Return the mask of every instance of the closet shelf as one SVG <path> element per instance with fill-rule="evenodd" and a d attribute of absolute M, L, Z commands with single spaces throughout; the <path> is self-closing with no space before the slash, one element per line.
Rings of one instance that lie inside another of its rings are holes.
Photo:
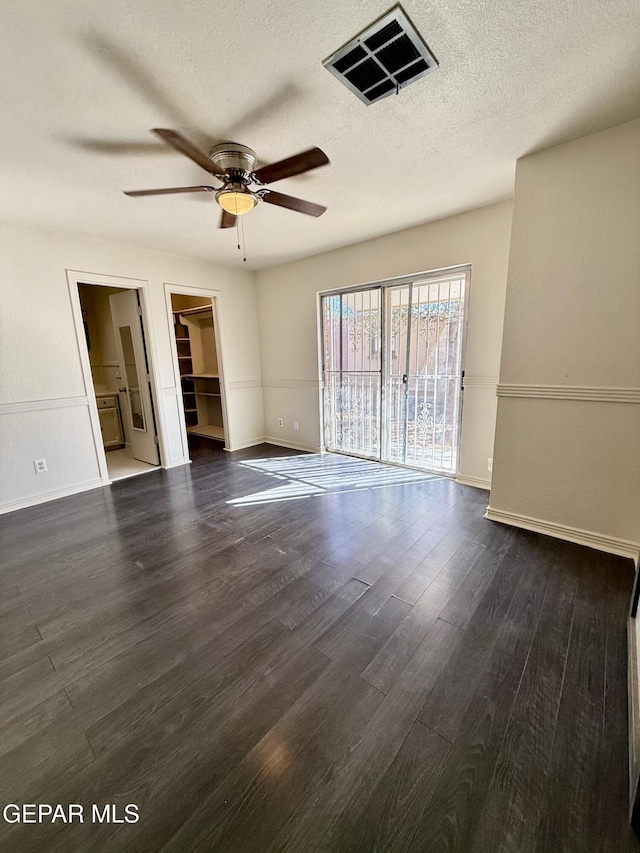
<path fill-rule="evenodd" d="M 179 310 L 174 310 L 173 313 L 175 315 L 182 315 L 186 316 L 201 313 L 212 310 L 211 303 L 210 305 L 194 307 L 194 308 Z"/>
<path fill-rule="evenodd" d="M 178 362 L 180 369 L 182 398 L 187 431 L 190 435 L 225 442 L 224 414 L 222 404 L 223 391 L 219 374 L 217 346 L 212 306 L 208 305 L 174 311 L 175 324 L 176 330 L 183 333 L 186 337 L 176 338 Z"/>

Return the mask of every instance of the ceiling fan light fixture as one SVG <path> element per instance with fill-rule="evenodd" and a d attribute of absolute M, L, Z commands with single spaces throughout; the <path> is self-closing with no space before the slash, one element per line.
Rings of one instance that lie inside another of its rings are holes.
<path fill-rule="evenodd" d="M 222 190 L 217 194 L 216 199 L 220 206 L 227 212 L 236 216 L 243 215 L 251 211 L 255 206 L 257 202 L 255 197 L 249 192 L 232 190 Z"/>

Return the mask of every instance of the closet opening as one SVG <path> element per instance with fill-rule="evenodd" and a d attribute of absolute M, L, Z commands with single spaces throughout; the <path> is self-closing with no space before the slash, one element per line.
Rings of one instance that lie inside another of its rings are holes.
<path fill-rule="evenodd" d="M 180 399 L 190 458 L 201 449 L 222 450 L 227 444 L 227 424 L 219 330 L 215 298 L 181 292 L 171 292 L 170 296 L 177 366 L 180 385 Z"/>
<path fill-rule="evenodd" d="M 155 408 L 141 303 L 138 289 L 77 282 L 84 335 L 91 373 L 91 379 L 97 410 L 102 446 L 104 451 L 109 479 L 113 481 L 149 472 L 157 468 L 160 462 Z"/>

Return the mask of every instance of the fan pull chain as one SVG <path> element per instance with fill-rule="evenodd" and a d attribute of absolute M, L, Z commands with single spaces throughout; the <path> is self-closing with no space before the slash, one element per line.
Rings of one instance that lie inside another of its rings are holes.
<path fill-rule="evenodd" d="M 243 251 L 243 262 L 247 262 L 246 253 L 246 249 L 244 229 L 244 219 L 240 216 L 241 222 L 240 226 L 241 230 Z"/>
<path fill-rule="evenodd" d="M 245 246 L 244 223 L 242 216 L 236 214 L 236 218 L 237 246 L 237 250 L 242 251 L 243 257 L 243 262 L 247 262 Z"/>

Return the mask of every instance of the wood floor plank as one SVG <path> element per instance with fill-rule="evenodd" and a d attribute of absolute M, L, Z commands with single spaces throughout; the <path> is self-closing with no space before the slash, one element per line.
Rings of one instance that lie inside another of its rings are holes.
<path fill-rule="evenodd" d="M 371 795 L 392 764 L 416 719 L 425 698 L 446 662 L 461 634 L 460 629 L 439 620 L 412 659 L 400 678 L 383 701 L 364 732 L 358 749 L 354 751 L 332 783 L 317 800 L 313 810 L 296 816 L 278 838 L 278 849 L 293 851 L 316 849 L 333 849 L 333 833 L 337 832 L 341 815 L 348 810 L 352 819 L 356 819 L 365 808 Z"/>
<path fill-rule="evenodd" d="M 370 585 L 384 574 L 401 559 L 413 559 L 418 563 L 419 559 L 416 549 L 416 544 L 425 536 L 425 532 L 420 524 L 414 524 L 380 553 L 375 555 L 366 565 L 358 567 L 355 573 L 361 581 L 362 580 Z"/>
<path fill-rule="evenodd" d="M 22 797 L 29 794 L 29 787 L 43 774 L 42 765 L 48 771 L 57 764 L 61 765 L 80 752 L 89 764 L 95 758 L 84 735 L 76 729 L 73 711 L 68 702 L 66 707 L 46 726 L 0 757 L 0 797 L 7 801 L 18 796 L 18 803 Z"/>
<path fill-rule="evenodd" d="M 10 657 L 28 647 L 39 643 L 42 639 L 28 608 L 23 605 L 4 613 L 0 617 L 0 660 Z"/>
<path fill-rule="evenodd" d="M 577 849 L 579 837 L 590 837 L 593 850 L 604 850 L 613 838 L 620 839 L 621 802 L 616 801 L 620 794 L 620 765 L 617 773 L 609 773 L 615 787 L 596 796 L 599 776 L 608 752 L 614 764 L 620 759 L 620 733 L 605 741 L 605 719 L 607 656 L 601 640 L 607 636 L 610 598 L 608 594 L 609 580 L 605 572 L 599 571 L 602 560 L 596 552 L 583 552 L 581 556 L 580 583 L 553 750 L 545 813 L 546 825 L 542 843 L 555 843 L 570 851 Z M 616 834 L 601 833 L 603 813 L 599 800 L 607 804 L 611 816 L 612 792 L 614 813 L 618 817 Z M 619 641 L 614 642 L 624 661 L 624 652 Z M 622 615 L 618 604 L 618 614 L 618 619 Z"/>
<path fill-rule="evenodd" d="M 15 585 L 14 586 L 2 589 L 2 594 L 0 597 L 0 614 L 3 614 L 13 610 L 24 604 L 24 600 L 23 595 L 19 586 Z"/>
<path fill-rule="evenodd" d="M 556 566 L 547 591 L 548 606 L 544 610 L 539 621 L 510 719 L 506 730 L 491 786 L 483 811 L 475 843 L 488 849 L 525 853 L 537 851 L 540 839 L 540 822 L 545 810 L 548 777 L 552 754 L 554 736 L 564 677 L 567 654 L 571 634 L 578 583 L 578 575 L 564 572 L 561 566 Z"/>
<path fill-rule="evenodd" d="M 166 847 L 164 851 L 207 851 L 259 853 L 267 849 L 281 829 L 341 765 L 357 745 L 368 722 L 382 700 L 382 695 L 345 670 L 335 666 L 326 670 L 311 687 L 256 745 L 213 793 L 203 801 Z M 296 765 L 308 767 L 309 772 L 304 775 L 295 771 Z"/>
<path fill-rule="evenodd" d="M 391 596 L 374 616 L 370 617 L 369 622 L 362 628 L 361 633 L 375 640 L 384 642 L 389 636 L 394 634 L 398 625 L 403 624 L 409 614 L 412 610 L 411 605 L 397 598 Z"/>
<path fill-rule="evenodd" d="M 443 534 L 441 530 L 433 530 L 434 534 L 441 537 L 427 556 L 402 583 L 395 593 L 400 597 L 412 604 L 416 603 L 443 568 L 465 542 L 467 538 L 466 531 L 456 527 Z"/>
<path fill-rule="evenodd" d="M 354 575 L 358 575 L 358 568 L 364 567 L 374 559 L 377 555 L 382 553 L 396 541 L 402 538 L 409 527 L 407 523 L 394 520 L 388 520 L 383 517 L 374 525 L 370 525 L 361 534 L 351 537 L 347 544 L 336 550 L 326 557 L 326 561 L 336 567 L 348 565 Z"/>
<path fill-rule="evenodd" d="M 387 694 L 427 634 L 458 586 L 473 569 L 474 565 L 483 553 L 483 546 L 473 543 L 467 543 L 456 551 L 418 601 L 407 613 L 406 617 L 362 674 L 363 678 L 383 693 Z"/>
<path fill-rule="evenodd" d="M 439 615 L 443 619 L 464 629 L 468 625 L 494 576 L 512 544 L 515 535 L 505 535 L 501 537 L 497 546 L 485 545 L 484 550 L 474 568 L 463 580 L 459 587 L 451 597 Z M 496 537 L 492 534 L 487 541 L 494 542 Z"/>
<path fill-rule="evenodd" d="M 61 737 L 57 726 L 52 726 L 53 732 L 48 738 L 36 736 L 34 744 L 27 742 L 17 749 L 15 755 L 5 755 L 7 770 L 12 775 L 3 777 L 4 784 L 1 792 L 3 803 L 21 803 L 57 802 L 56 793 L 64 790 L 64 786 L 94 763 L 94 755 L 83 732 L 67 730 Z M 39 845 L 34 832 L 22 832 L 22 830 L 38 830 L 38 826 L 12 825 L 3 821 L 0 825 L 0 848 L 10 850 L 18 849 L 34 850 L 47 848 Z M 14 770 L 9 765 L 12 760 L 18 767 Z M 23 841 L 15 839 L 16 834 L 22 834 Z"/>
<path fill-rule="evenodd" d="M 226 588 L 221 584 L 215 587 L 210 584 L 194 589 L 190 595 L 185 589 L 177 590 L 169 603 L 159 594 L 143 594 L 135 607 L 124 607 L 120 604 L 104 608 L 95 614 L 74 621 L 67 627 L 45 640 L 45 646 L 55 668 L 68 674 L 70 684 L 74 679 L 74 673 L 81 674 L 89 668 L 94 671 L 103 664 L 134 646 L 150 634 L 165 630 L 174 623 L 183 624 L 204 609 L 215 611 L 217 602 L 226 597 Z"/>
<path fill-rule="evenodd" d="M 177 698 L 183 690 L 187 690 L 199 680 L 206 680 L 207 688 L 220 692 L 254 665 L 273 643 L 287 635 L 273 620 L 263 625 L 260 618 L 254 622 L 248 621 L 242 633 L 221 638 L 216 636 L 213 640 L 194 651 L 189 657 L 155 679 L 133 691 L 131 695 L 112 709 L 102 707 L 96 713 L 80 712 L 87 736 L 96 754 L 101 755 L 112 749 L 121 741 L 135 736 L 136 732 L 144 731 L 148 719 L 168 702 Z M 210 686 L 212 676 L 215 687 Z"/>
<path fill-rule="evenodd" d="M 523 582 L 529 564 L 522 549 L 516 549 L 500 565 L 475 613 L 469 623 L 462 641 L 430 694 L 420 715 L 420 721 L 452 743 L 461 729 L 469 706 L 484 675 L 492 652 L 510 608 L 519 584 Z"/>
<path fill-rule="evenodd" d="M 39 704 L 31 708 L 9 721 L 0 727 L 0 757 L 14 749 L 45 728 L 51 723 L 72 709 L 71 705 L 65 692 L 62 690 L 49 697 Z"/>
<path fill-rule="evenodd" d="M 64 687 L 63 681 L 55 670 L 47 656 L 39 657 L 38 645 L 34 645 L 2 662 L 11 666 L 6 668 L 11 673 L 0 679 L 0 719 L 4 724 L 57 693 Z"/>
<path fill-rule="evenodd" d="M 220 719 L 219 725 L 201 727 L 202 747 L 195 753 L 190 747 L 186 756 L 169 774 L 169 786 L 165 782 L 165 774 L 158 778 L 155 788 L 157 792 L 151 801 L 154 814 L 159 817 L 152 825 L 140 826 L 135 843 L 140 850 L 159 849 L 174 835 L 176 830 L 191 814 L 195 803 L 205 798 L 242 760 L 286 711 L 314 682 L 330 662 L 315 650 L 307 648 L 290 660 L 290 664 L 282 669 L 279 677 L 269 679 L 267 674 L 243 693 L 241 703 L 235 702 L 223 718 L 219 713 L 214 719 Z M 118 838 L 112 849 L 124 853 L 130 849 L 130 839 Z"/>
<path fill-rule="evenodd" d="M 303 644 L 309 644 L 314 642 L 331 628 L 340 618 L 368 589 L 368 585 L 356 579 L 352 578 L 341 587 L 326 601 L 316 610 L 296 625 L 293 629 L 294 636 Z"/>
<path fill-rule="evenodd" d="M 626 822 L 629 811 L 629 789 L 627 776 L 629 745 L 628 739 L 619 721 L 624 720 L 629 707 L 627 692 L 624 688 L 628 671 L 628 646 L 626 618 L 629 612 L 629 586 L 635 573 L 633 563 L 630 559 L 623 570 L 619 560 L 607 554 L 599 570 L 606 570 L 609 583 L 607 602 L 607 630 L 605 660 L 604 715 L 602 734 L 599 744 L 599 756 L 591 802 L 592 836 L 597 840 L 594 846 L 594 853 L 602 853 L 616 846 L 624 850 L 637 843 L 637 837 Z M 599 782 L 602 778 L 610 780 L 605 789 L 600 791 Z"/>
<path fill-rule="evenodd" d="M 503 739 L 544 603 L 552 569 L 544 559 L 530 565 L 516 591 L 489 659 L 486 674 L 476 688 L 446 762 L 430 803 L 415 834 L 410 850 L 428 853 L 472 849 Z"/>
<path fill-rule="evenodd" d="M 341 816 L 334 834 L 335 848 L 344 853 L 406 853 L 410 847 L 417 825 L 429 802 L 450 748 L 450 744 L 417 721 L 412 727 L 388 772 L 378 786 L 359 818 L 354 821 L 348 811 Z"/>
<path fill-rule="evenodd" d="M 411 573 L 413 569 L 413 563 L 401 560 L 397 560 L 384 574 L 374 581 L 366 592 L 333 626 L 326 636 L 322 638 L 318 646 L 330 656 L 349 642 L 350 637 L 355 636 L 366 623 L 369 617 L 375 615 L 389 597 L 393 596 L 399 599 L 398 590 L 404 581 Z"/>

